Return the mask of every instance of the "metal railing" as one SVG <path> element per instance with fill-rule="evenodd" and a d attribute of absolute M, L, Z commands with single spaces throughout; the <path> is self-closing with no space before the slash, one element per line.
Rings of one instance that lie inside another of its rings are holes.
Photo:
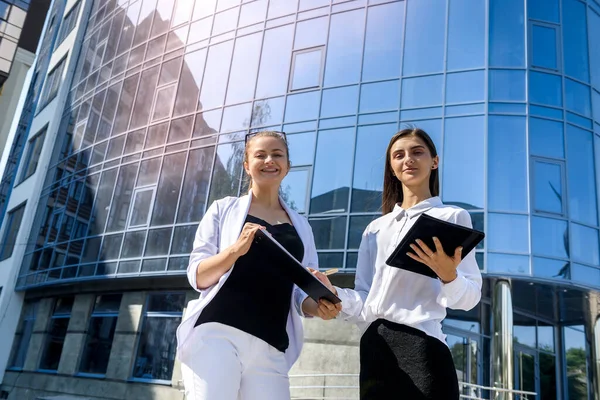
<path fill-rule="evenodd" d="M 292 395 L 291 399 L 298 400 L 358 400 L 358 374 L 294 374 L 290 376 L 290 387 Z M 461 389 L 461 399 L 470 400 L 494 400 L 498 398 L 504 398 L 514 400 L 533 400 L 537 399 L 537 393 L 525 391 L 483 386 L 464 382 L 458 382 Z M 304 383 L 297 381 L 306 381 Z M 331 381 L 339 381 L 336 383 Z M 509 396 L 502 396 L 504 394 Z"/>

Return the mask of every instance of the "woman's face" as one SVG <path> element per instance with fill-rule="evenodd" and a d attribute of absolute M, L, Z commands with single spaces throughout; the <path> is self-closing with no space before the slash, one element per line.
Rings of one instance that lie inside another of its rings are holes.
<path fill-rule="evenodd" d="M 278 186 L 289 171 L 289 161 L 283 140 L 279 138 L 266 136 L 254 137 L 248 144 L 247 153 L 247 160 L 244 164 L 245 171 L 252 179 L 253 185 L 260 186 Z"/>
<path fill-rule="evenodd" d="M 429 186 L 429 179 L 432 170 L 437 168 L 439 160 L 438 156 L 432 157 L 431 153 L 423 140 L 416 136 L 412 135 L 400 138 L 393 144 L 390 150 L 390 165 L 396 177 L 407 187 L 418 187 L 422 185 Z"/>

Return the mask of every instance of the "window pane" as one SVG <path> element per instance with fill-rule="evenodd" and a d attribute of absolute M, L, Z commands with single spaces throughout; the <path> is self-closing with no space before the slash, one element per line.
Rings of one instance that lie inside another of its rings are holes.
<path fill-rule="evenodd" d="M 551 27 L 536 25 L 532 25 L 532 50 L 533 66 L 555 70 L 558 69 L 557 56 L 556 29 Z"/>
<path fill-rule="evenodd" d="M 487 244 L 488 250 L 498 252 L 521 253 L 529 253 L 528 216 L 504 214 L 488 213 L 488 233 Z"/>
<path fill-rule="evenodd" d="M 525 101 L 525 71 L 511 70 L 490 70 L 489 75 L 489 98 L 493 101 Z"/>
<path fill-rule="evenodd" d="M 256 98 L 272 97 L 283 94 L 287 91 L 291 57 L 285 56 L 291 53 L 294 31 L 294 25 L 289 25 L 268 30 L 265 33 L 256 92 Z"/>
<path fill-rule="evenodd" d="M 284 120 L 287 122 L 292 122 L 316 119 L 319 113 L 321 92 L 319 91 L 296 94 L 288 96 Z"/>
<path fill-rule="evenodd" d="M 347 217 L 343 216 L 338 217 L 332 217 L 313 219 L 309 221 L 314 234 L 316 249 L 344 249 L 346 226 Z"/>
<path fill-rule="evenodd" d="M 112 317 L 91 317 L 90 324 L 87 335 L 86 343 L 83 350 L 81 364 L 79 370 L 80 372 L 98 374 L 105 374 L 107 369 L 117 321 L 117 316 Z"/>
<path fill-rule="evenodd" d="M 365 42 L 364 56 L 362 76 L 363 81 L 374 80 L 399 77 L 400 73 L 402 54 L 403 31 L 404 17 L 404 2 L 396 2 L 389 4 L 368 8 L 367 27 Z"/>
<path fill-rule="evenodd" d="M 46 370 L 50 370 L 54 371 L 58 369 L 58 365 L 60 360 L 69 322 L 69 318 L 51 318 L 43 353 L 40 363 L 39 369 Z"/>
<path fill-rule="evenodd" d="M 598 286 L 600 283 L 600 270 L 597 268 L 587 266 L 573 263 L 571 266 L 571 280 L 581 283 L 588 286 Z"/>
<path fill-rule="evenodd" d="M 143 327 L 138 347 L 138 352 L 135 364 L 133 370 L 133 377 L 141 379 L 149 379 L 171 381 L 176 349 L 172 344 L 172 338 L 175 337 L 176 330 L 181 321 L 181 317 L 156 318 L 146 317 Z"/>
<path fill-rule="evenodd" d="M 146 231 L 145 230 L 141 231 L 131 232 L 126 232 L 123 246 L 121 252 L 121 258 L 138 257 L 142 255 L 143 248 L 145 241 L 146 235 Z"/>
<path fill-rule="evenodd" d="M 481 67 L 485 66 L 485 37 L 486 3 L 478 0 L 451 0 L 449 6 L 449 16 L 447 66 L 448 70 L 454 70 Z"/>
<path fill-rule="evenodd" d="M 135 95 L 138 83 L 139 74 L 125 79 L 122 89 L 121 94 L 116 113 L 112 134 L 117 134 L 125 131 L 128 125 Z"/>
<path fill-rule="evenodd" d="M 354 216 L 350 217 L 350 223 L 348 235 L 348 249 L 358 249 L 360 245 L 364 231 L 369 223 L 379 216 Z"/>
<path fill-rule="evenodd" d="M 401 108 L 415 108 L 429 106 L 440 105 L 444 102 L 442 101 L 443 81 L 443 75 L 436 75 L 434 76 L 430 76 L 415 78 L 403 79 L 402 84 L 402 91 Z"/>
<path fill-rule="evenodd" d="M 112 169 L 102 173 L 102 177 L 96 195 L 95 211 L 96 217 L 92 221 L 90 230 L 91 234 L 96 234 L 103 233 L 104 231 L 106 221 L 109 207 L 112 196 L 112 192 L 115 184 L 117 173 L 117 169 Z"/>
<path fill-rule="evenodd" d="M 252 103 L 246 103 L 240 105 L 228 107 L 224 109 L 221 129 L 221 133 L 242 130 L 247 128 L 250 124 L 252 117 Z"/>
<path fill-rule="evenodd" d="M 288 144 L 290 152 L 290 160 L 293 166 L 312 165 L 314 160 L 316 133 L 314 132 L 308 132 L 310 133 L 305 133 L 289 135 L 287 137 Z"/>
<path fill-rule="evenodd" d="M 490 116 L 488 130 L 488 149 L 489 153 L 488 168 L 488 207 L 493 210 L 527 212 L 527 181 L 526 176 L 527 166 L 525 117 L 495 116 Z"/>
<path fill-rule="evenodd" d="M 591 79 L 592 84 L 595 88 L 600 89 L 600 46 L 596 45 L 590 45 L 590 57 Z M 589 32 L 590 38 L 596 38 L 600 37 L 600 14 L 594 12 L 592 8 L 588 8 L 588 20 Z M 600 114 L 596 116 L 596 120 L 600 120 Z"/>
<path fill-rule="evenodd" d="M 360 113 L 393 110 L 397 110 L 399 105 L 399 81 L 395 80 L 396 81 L 381 82 L 362 85 L 360 95 Z"/>
<path fill-rule="evenodd" d="M 137 191 L 134 197 L 132 209 L 131 214 L 130 226 L 134 226 L 147 225 L 150 212 L 151 203 L 154 192 L 154 190 L 150 189 L 152 190 Z"/>
<path fill-rule="evenodd" d="M 15 246 L 17 241 L 17 237 L 22 219 L 25 209 L 25 204 L 22 204 L 8 213 L 8 220 L 6 228 L 5 228 L 0 257 L 0 261 L 5 260 L 11 257 Z"/>
<path fill-rule="evenodd" d="M 117 181 L 110 210 L 107 232 L 111 232 L 119 230 L 123 230 L 126 226 L 127 218 L 131 203 L 131 197 L 138 170 L 138 165 L 136 163 L 121 167 Z"/>
<path fill-rule="evenodd" d="M 600 265 L 600 245 L 598 233 L 598 230 L 577 224 L 571 224 L 571 239 L 572 259 L 576 261 L 596 265 Z"/>
<path fill-rule="evenodd" d="M 152 97 L 156 88 L 159 71 L 159 67 L 157 66 L 143 71 L 137 92 L 137 95 L 129 127 L 129 129 L 137 128 L 147 124 L 150 116 L 151 107 L 148 107 L 148 99 Z"/>
<path fill-rule="evenodd" d="M 592 92 L 593 113 L 593 115 L 595 120 L 600 122 L 600 93 L 596 92 L 594 89 Z M 597 86 L 600 87 L 600 84 Z"/>
<path fill-rule="evenodd" d="M 298 0 L 270 0 L 269 3 L 268 15 L 268 19 L 276 18 L 282 16 L 288 15 L 296 12 L 298 5 Z"/>
<path fill-rule="evenodd" d="M 294 41 L 294 49 L 296 50 L 319 46 L 325 45 L 327 41 L 328 25 L 329 21 L 327 17 L 322 17 L 299 22 L 296 24 L 296 33 Z"/>
<path fill-rule="evenodd" d="M 563 213 L 562 167 L 558 164 L 548 163 L 540 161 L 534 161 L 533 166 L 534 191 L 533 195 L 534 199 L 534 211 L 539 212 L 547 212 L 559 214 Z"/>
<path fill-rule="evenodd" d="M 233 104 L 251 100 L 254 95 L 260 52 L 260 47 L 262 43 L 262 33 L 258 33 L 252 35 L 241 37 L 236 40 L 235 47 L 229 80 L 227 84 L 228 88 L 226 104 Z"/>
<path fill-rule="evenodd" d="M 590 88 L 587 86 L 569 79 L 565 79 L 566 108 L 570 110 L 586 116 L 591 117 L 591 109 Z"/>
<path fill-rule="evenodd" d="M 528 0 L 528 10 L 529 18 L 546 21 L 550 22 L 559 23 L 559 0 Z"/>
<path fill-rule="evenodd" d="M 407 2 L 407 22 L 406 31 L 403 75 L 412 75 L 441 72 L 444 68 L 444 54 L 446 22 L 446 0 L 420 0 Z"/>
<path fill-rule="evenodd" d="M 524 55 L 525 51 L 524 26 L 524 0 L 490 0 L 490 33 L 489 31 L 490 39 L 490 66 L 515 67 L 525 67 L 525 59 Z"/>
<path fill-rule="evenodd" d="M 311 197 L 310 212 L 313 213 L 346 211 L 348 206 L 348 189 L 351 183 L 352 159 L 354 136 L 354 127 L 333 130 L 321 131 L 318 134 L 317 150 Z"/>
<path fill-rule="evenodd" d="M 185 294 L 179 293 L 174 293 L 164 294 L 155 294 L 149 295 L 148 299 L 147 312 L 182 312 L 185 302 Z"/>
<path fill-rule="evenodd" d="M 352 198 L 352 212 L 361 212 L 376 211 L 381 208 L 383 184 L 384 167 L 386 156 L 385 152 L 390 138 L 397 129 L 397 125 L 395 124 L 378 125 L 359 127 L 356 147 L 355 152 L 355 157 Z"/>
<path fill-rule="evenodd" d="M 321 118 L 333 117 L 356 114 L 358 106 L 358 86 L 351 86 L 347 87 L 324 90 L 323 93 L 323 98 L 321 106 Z"/>
<path fill-rule="evenodd" d="M 171 155 L 165 156 L 160 177 L 158 184 L 151 223 L 152 226 L 168 224 L 172 224 L 174 220 L 177 201 L 178 201 L 186 154 L 185 151 Z"/>
<path fill-rule="evenodd" d="M 229 71 L 233 48 L 233 40 L 210 47 L 209 50 L 200 97 L 201 109 L 209 109 L 223 105 Z"/>
<path fill-rule="evenodd" d="M 242 4 L 239 21 L 238 26 L 245 26 L 255 24 L 265 20 L 267 9 L 267 0 L 259 0 L 249 4 L 243 5 Z"/>
<path fill-rule="evenodd" d="M 244 147 L 244 142 L 236 142 L 234 143 L 219 145 L 216 152 L 215 163 L 212 171 L 213 177 L 211 185 L 208 203 L 209 204 L 216 200 L 226 196 L 237 196 L 241 181 L 243 165 Z"/>
<path fill-rule="evenodd" d="M 563 122 L 559 122 L 536 118 L 529 118 L 530 151 L 532 155 L 536 155 L 554 158 L 564 158 Z"/>
<path fill-rule="evenodd" d="M 529 274 L 529 256 L 491 253 L 488 253 L 487 271 L 491 273 L 505 273 L 521 275 L 524 274 Z"/>
<path fill-rule="evenodd" d="M 208 194 L 208 186 L 210 178 L 214 154 L 214 147 L 209 147 L 190 151 L 184 179 L 183 188 L 177 219 L 177 223 L 192 222 L 196 222 L 200 221 L 203 215 Z"/>
<path fill-rule="evenodd" d="M 594 159 L 594 150 L 593 133 L 568 125 L 567 124 L 567 157 L 569 208 L 570 217 L 575 220 L 588 223 L 592 225 L 598 225 L 596 197 L 597 199 Z"/>
<path fill-rule="evenodd" d="M 310 174 L 308 169 L 301 170 L 291 170 L 283 180 L 281 186 L 281 196 L 289 207 L 300 213 L 304 213 L 307 211 L 306 202 L 309 189 L 309 180 Z"/>
<path fill-rule="evenodd" d="M 21 180 L 26 179 L 35 173 L 43 146 L 45 138 L 46 130 L 44 129 L 41 133 L 36 135 L 34 138 L 29 141 L 28 146 L 27 153 L 24 164 L 23 169 L 23 176 Z"/>
<path fill-rule="evenodd" d="M 212 35 L 218 35 L 235 30 L 239 15 L 240 7 L 236 7 L 223 12 L 218 13 L 214 15 L 214 22 L 213 26 Z"/>
<path fill-rule="evenodd" d="M 578 0 L 562 0 L 562 12 L 563 22 L 562 26 L 563 38 L 564 66 L 565 74 L 585 82 L 589 82 L 588 49 L 586 14 L 586 5 Z"/>
<path fill-rule="evenodd" d="M 365 9 L 360 9 L 355 11 L 332 15 L 327 50 L 327 62 L 325 70 L 325 86 L 332 86 L 352 83 L 356 83 L 360 80 L 360 76 L 365 19 Z"/>
<path fill-rule="evenodd" d="M 441 172 L 443 177 L 442 192 L 444 202 L 455 204 L 467 209 L 483 208 L 484 200 L 484 144 L 485 130 L 483 117 L 446 118 L 445 123 L 444 156 L 441 163 Z M 463 157 L 467 153 L 470 157 Z"/>
<path fill-rule="evenodd" d="M 537 255 L 562 258 L 568 258 L 569 251 L 568 248 L 569 245 L 567 227 L 567 221 L 538 217 L 532 217 L 531 222 L 532 252 Z"/>
<path fill-rule="evenodd" d="M 570 265 L 569 261 L 564 261 L 548 259 L 547 258 L 533 257 L 533 275 L 546 278 L 559 279 L 569 279 Z"/>
<path fill-rule="evenodd" d="M 174 115 L 177 116 L 189 113 L 201 107 L 198 103 L 198 96 L 200 89 L 206 61 L 207 49 L 202 49 L 198 51 L 186 54 L 183 60 L 183 65 L 176 95 L 174 109 Z"/>
<path fill-rule="evenodd" d="M 320 48 L 315 50 L 295 53 L 291 81 L 291 90 L 295 90 L 308 88 L 319 87 L 321 83 L 321 78 L 322 58 L 323 50 Z"/>
<path fill-rule="evenodd" d="M 456 73 L 448 74 L 446 82 L 446 103 L 465 103 L 483 101 L 484 99 L 485 77 L 484 71 L 469 71 L 471 72 Z"/>
<path fill-rule="evenodd" d="M 588 371 L 585 333 L 580 331 L 564 327 L 564 344 L 565 350 L 567 383 L 569 390 L 569 400 L 588 399 Z"/>
<path fill-rule="evenodd" d="M 561 77 L 559 76 L 536 72 L 531 71 L 529 77 L 529 102 L 549 105 L 558 107 L 562 107 L 562 92 Z"/>

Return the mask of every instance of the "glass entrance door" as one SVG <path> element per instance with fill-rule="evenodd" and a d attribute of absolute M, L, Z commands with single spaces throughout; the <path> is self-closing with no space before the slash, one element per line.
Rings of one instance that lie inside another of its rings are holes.
<path fill-rule="evenodd" d="M 536 351 L 525 347 L 515 346 L 514 353 L 515 389 L 524 391 L 540 393 L 537 389 L 539 386 L 539 362 Z"/>

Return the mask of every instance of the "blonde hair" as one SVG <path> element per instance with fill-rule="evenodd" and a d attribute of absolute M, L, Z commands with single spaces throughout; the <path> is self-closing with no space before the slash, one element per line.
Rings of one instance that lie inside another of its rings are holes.
<path fill-rule="evenodd" d="M 243 163 L 248 163 L 248 150 L 251 144 L 256 138 L 265 137 L 273 137 L 281 140 L 284 145 L 286 156 L 288 160 L 288 167 L 291 166 L 289 154 L 289 147 L 287 141 L 285 137 L 281 132 L 273 131 L 260 131 L 255 133 L 251 133 L 252 136 L 248 138 L 245 144 Z M 252 178 L 248 175 L 245 176 L 248 181 L 248 188 L 252 188 Z"/>

